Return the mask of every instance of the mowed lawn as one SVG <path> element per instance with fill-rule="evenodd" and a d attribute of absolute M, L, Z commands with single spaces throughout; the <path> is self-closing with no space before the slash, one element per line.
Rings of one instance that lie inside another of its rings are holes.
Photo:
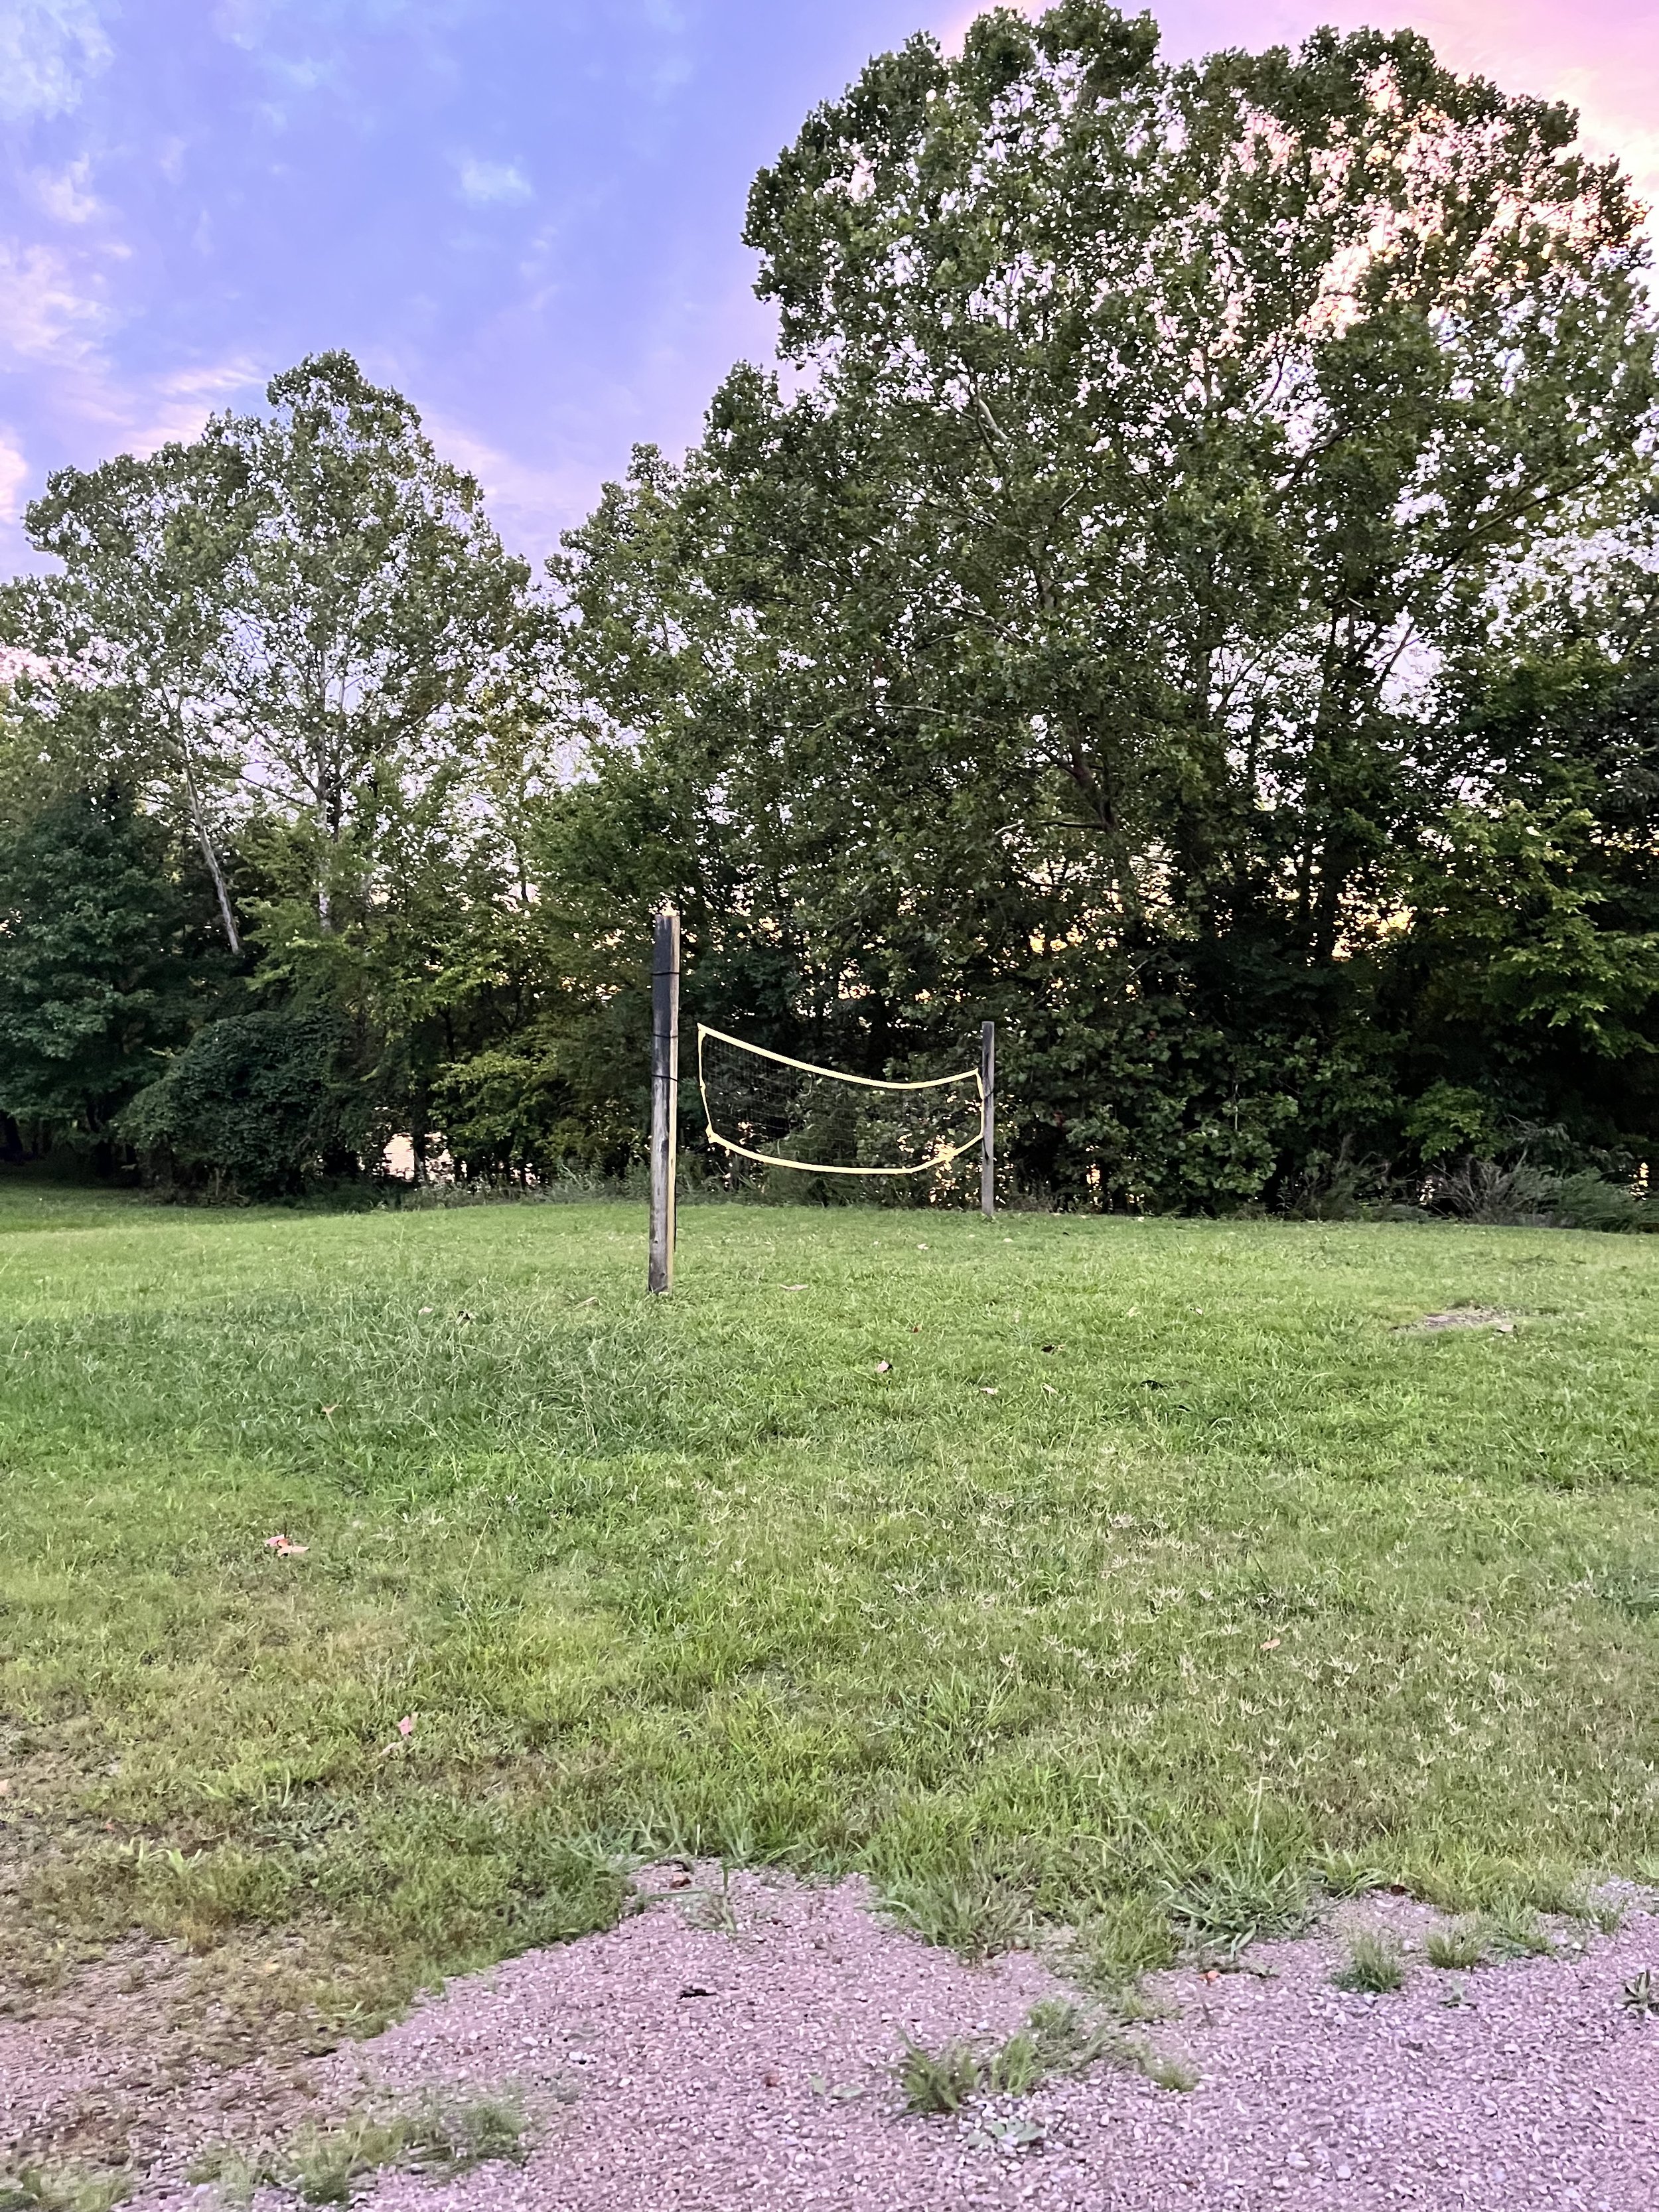
<path fill-rule="evenodd" d="M 1307 1891 L 1385 1877 L 1447 1904 L 1562 1904 L 1601 1870 L 1659 1878 L 1654 1666 L 1659 1656 L 1659 1240 L 1514 1230 L 933 1215 L 869 1208 L 687 1207 L 673 1297 L 645 1297 L 642 1210 L 616 1203 L 324 1214 L 176 1209 L 0 1186 L 0 1950 L 37 1977 L 136 1925 L 237 1961 L 236 1984 L 331 2030 L 380 2019 L 422 1979 L 607 1922 L 631 1855 L 683 1851 L 869 1873 L 927 1933 L 973 1948 L 1065 1923 L 1103 1975 L 1158 1960 L 1183 1925 L 1225 1937 Z M 1513 1328 L 1401 1333 L 1460 1302 L 1500 1310 Z"/>

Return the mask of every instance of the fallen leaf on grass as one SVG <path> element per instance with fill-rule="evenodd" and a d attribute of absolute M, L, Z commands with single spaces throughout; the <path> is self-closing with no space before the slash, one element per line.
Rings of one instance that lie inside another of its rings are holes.
<path fill-rule="evenodd" d="M 399 1750 L 411 1737 L 414 1726 L 415 1717 L 412 1714 L 402 1717 L 397 1724 L 398 1734 L 397 1738 L 382 1747 L 379 1756 L 383 1759 Z"/>
<path fill-rule="evenodd" d="M 879 1375 L 891 1371 L 891 1363 L 885 1358 L 877 1363 L 875 1371 Z"/>
<path fill-rule="evenodd" d="M 983 1395 L 999 1395 L 999 1386 L 980 1386 Z"/>
<path fill-rule="evenodd" d="M 1045 1382 L 1042 1386 L 1043 1391 L 1048 1395 L 1059 1395 L 1055 1387 Z"/>
<path fill-rule="evenodd" d="M 805 1283 L 786 1285 L 780 1286 L 785 1292 L 796 1292 L 804 1291 L 809 1287 Z"/>
<path fill-rule="evenodd" d="M 1263 1652 L 1270 1652 L 1281 1647 L 1282 1638 L 1275 1637 L 1266 1641 L 1260 1646 Z"/>
<path fill-rule="evenodd" d="M 309 1547 L 297 1543 L 284 1534 L 279 1533 L 264 1539 L 263 1547 L 271 1550 L 279 1557 L 305 1556 Z"/>

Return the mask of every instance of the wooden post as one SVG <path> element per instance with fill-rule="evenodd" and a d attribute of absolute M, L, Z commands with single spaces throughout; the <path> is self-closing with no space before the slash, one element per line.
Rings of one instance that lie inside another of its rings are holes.
<path fill-rule="evenodd" d="M 982 1024 L 981 1074 L 983 1096 L 981 1181 L 981 1212 L 988 1219 L 994 1217 L 995 1206 L 994 1150 L 995 1126 L 995 1024 L 988 1020 Z"/>
<path fill-rule="evenodd" d="M 653 933 L 651 1168 L 648 1289 L 655 1295 L 672 1289 L 675 1255 L 678 1060 L 678 1000 L 680 960 L 680 917 L 675 909 L 665 909 L 657 915 Z"/>

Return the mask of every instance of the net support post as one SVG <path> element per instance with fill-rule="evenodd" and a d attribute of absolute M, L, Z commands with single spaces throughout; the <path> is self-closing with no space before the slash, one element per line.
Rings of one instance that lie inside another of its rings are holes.
<path fill-rule="evenodd" d="M 675 1256 L 678 1068 L 678 1006 L 680 962 L 680 918 L 678 911 L 666 908 L 657 915 L 653 930 L 652 1079 L 648 1288 L 651 1294 L 663 1295 L 672 1289 Z"/>
<path fill-rule="evenodd" d="M 981 1073 L 982 1093 L 982 1122 L 981 1179 L 981 1206 L 984 1218 L 994 1218 L 995 1207 L 995 1024 L 990 1020 L 982 1024 Z"/>

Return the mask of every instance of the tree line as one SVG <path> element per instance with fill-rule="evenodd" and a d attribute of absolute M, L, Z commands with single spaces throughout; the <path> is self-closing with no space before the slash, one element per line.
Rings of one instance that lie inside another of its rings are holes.
<path fill-rule="evenodd" d="M 215 418 L 196 441 L 53 475 L 26 525 L 52 567 L 0 594 L 0 1140 L 13 1157 L 65 1151 L 186 1187 L 270 1197 L 362 1170 L 396 1131 L 477 1179 L 623 1175 L 642 1150 L 651 913 L 671 898 L 684 916 L 687 1015 L 853 1073 L 927 1075 L 958 1066 L 982 1018 L 1000 1024 L 1000 1123 L 1012 1182 L 1059 1203 L 1218 1212 L 1259 1205 L 1330 1210 L 1413 1191 L 1620 1215 L 1659 1139 L 1659 398 L 1642 212 L 1616 166 L 1583 155 L 1571 111 L 1452 75 L 1416 34 L 1318 33 L 1300 49 L 1165 64 L 1150 19 L 1067 0 L 1036 21 L 994 9 L 949 59 L 923 37 L 875 60 L 754 183 L 744 234 L 780 322 L 777 360 L 732 369 L 682 461 L 645 447 L 539 576 L 502 549 L 472 479 L 437 456 L 409 404 L 330 353 L 275 379 L 263 413 Z"/>

